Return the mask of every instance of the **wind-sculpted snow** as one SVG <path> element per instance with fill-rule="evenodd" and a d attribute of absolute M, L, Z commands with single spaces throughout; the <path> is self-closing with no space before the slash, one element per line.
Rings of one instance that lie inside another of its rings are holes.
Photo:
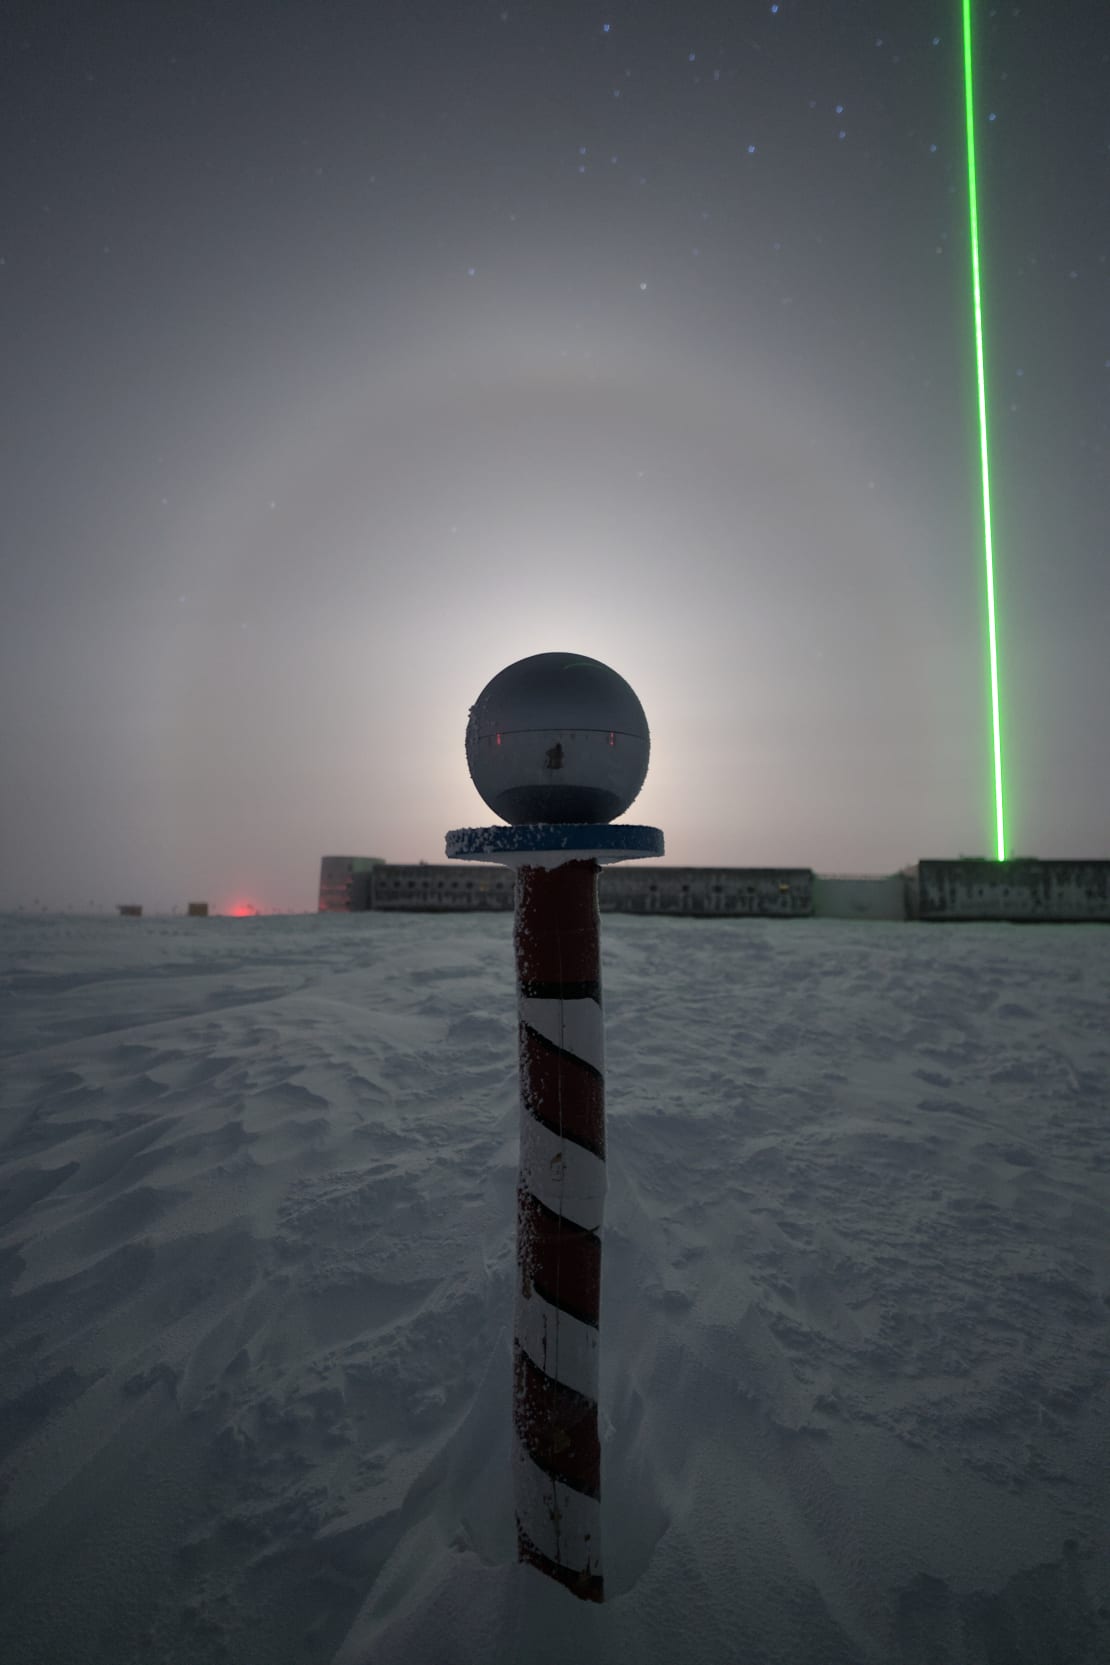
<path fill-rule="evenodd" d="M 604 1240 L 600 1411 L 607 1602 L 594 1609 L 515 1561 L 510 1461 L 510 1352 L 517 1147 L 517 1038 L 510 916 L 368 916 L 244 921 L 5 919 L 0 1044 L 0 1657 L 22 1664 L 140 1659 L 355 1665 L 600 1665 L 627 1658 L 641 1665 L 1096 1665 L 1110 1657 L 1110 1183 L 1110 932 L 1087 928 L 603 919 L 609 1185 Z"/>

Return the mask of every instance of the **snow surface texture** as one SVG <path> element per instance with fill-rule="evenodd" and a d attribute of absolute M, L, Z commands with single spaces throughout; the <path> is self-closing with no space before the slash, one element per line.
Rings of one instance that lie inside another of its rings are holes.
<path fill-rule="evenodd" d="M 367 916 L 234 921 L 17 919 L 2 921 L 4 1101 L 0 1130 L 0 1656 L 10 1665 L 140 1659 L 356 1665 L 613 1665 L 857 1665 L 1093 1665 L 1110 1660 L 1110 1237 L 1108 1222 L 1110 931 L 1103 929 L 603 918 L 609 1122 L 601 1367 L 606 1605 L 585 1605 L 514 1559 L 510 1462 L 510 1348 L 518 1110 L 511 916 Z"/>

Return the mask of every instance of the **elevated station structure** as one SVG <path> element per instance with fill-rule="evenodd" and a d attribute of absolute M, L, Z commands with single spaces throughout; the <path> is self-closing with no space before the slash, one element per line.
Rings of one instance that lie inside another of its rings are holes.
<path fill-rule="evenodd" d="M 1063 860 L 962 858 L 958 860 L 922 860 L 918 865 L 916 888 L 916 917 L 932 921 L 988 921 L 1059 923 L 1110 921 L 1110 860 Z"/>
<path fill-rule="evenodd" d="M 372 874 L 375 869 L 385 865 L 383 858 L 371 856 L 324 856 L 321 861 L 318 901 L 318 912 L 362 912 L 372 905 L 369 899 Z"/>
<path fill-rule="evenodd" d="M 825 918 L 893 921 L 911 919 L 934 922 L 1006 921 L 1052 923 L 1110 921 L 1110 861 L 995 860 L 962 858 L 955 860 L 925 860 L 896 874 L 874 877 L 817 875 L 809 868 L 644 866 L 603 868 L 599 881 L 599 905 L 602 912 L 708 917 Z M 375 857 L 328 856 L 321 863 L 319 906 L 320 912 L 409 911 L 418 912 L 513 911 L 514 875 L 504 867 L 471 862 L 464 871 L 453 863 L 390 863 Z"/>
<path fill-rule="evenodd" d="M 813 913 L 813 872 L 803 868 L 660 867 L 602 868 L 599 889 L 600 911 L 698 916 L 806 917 Z M 504 867 L 471 862 L 465 871 L 453 863 L 393 864 L 375 858 L 325 857 L 321 865 L 319 912 L 404 911 L 439 912 L 472 911 L 511 911 L 514 905 L 515 875 Z"/>

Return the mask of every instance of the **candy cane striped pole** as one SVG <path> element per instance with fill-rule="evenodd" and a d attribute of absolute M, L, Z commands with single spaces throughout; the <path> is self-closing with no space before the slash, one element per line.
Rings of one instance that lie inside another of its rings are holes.
<path fill-rule="evenodd" d="M 449 831 L 445 851 L 453 859 L 501 862 L 517 870 L 515 931 L 521 1098 L 521 1132 L 517 1211 L 517 1283 L 514 1308 L 513 1464 L 518 1556 L 586 1601 L 604 1600 L 600 1524 L 600 1448 L 597 1425 L 602 1222 L 606 1189 L 603 1044 L 598 883 L 601 864 L 664 854 L 663 834 L 656 828 L 622 824 L 532 823 Z"/>
<path fill-rule="evenodd" d="M 597 862 L 573 860 L 552 868 L 522 866 L 517 875 L 515 929 L 521 1098 L 514 1337 L 513 1456 L 518 1556 L 586 1600 L 603 1601 L 600 1519 L 601 1467 L 597 1421 L 602 1222 L 606 1187 L 603 1054 Z"/>

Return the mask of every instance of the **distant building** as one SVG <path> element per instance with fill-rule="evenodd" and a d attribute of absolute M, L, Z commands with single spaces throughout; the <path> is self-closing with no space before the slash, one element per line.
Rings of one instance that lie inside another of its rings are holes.
<path fill-rule="evenodd" d="M 813 910 L 816 917 L 844 919 L 903 920 L 909 917 L 911 876 L 903 872 L 882 876 L 831 875 L 814 877 Z"/>
<path fill-rule="evenodd" d="M 600 911 L 690 917 L 816 918 L 870 920 L 1110 920 L 1110 861 L 1052 861 L 963 858 L 958 861 L 923 861 L 886 876 L 818 875 L 808 868 L 646 866 L 633 862 L 601 867 L 599 883 Z M 320 911 L 512 912 L 515 902 L 515 875 L 504 866 L 470 862 L 393 864 L 374 857 L 325 857 L 321 864 Z"/>
<path fill-rule="evenodd" d="M 360 912 L 369 907 L 369 887 L 373 869 L 384 865 L 383 857 L 326 856 L 321 860 L 318 912 Z"/>
<path fill-rule="evenodd" d="M 207 918 L 209 910 L 207 902 L 189 902 L 187 905 L 187 917 L 196 917 Z"/>
<path fill-rule="evenodd" d="M 602 869 L 599 891 L 600 911 L 731 917 L 806 917 L 813 913 L 813 872 L 807 868 L 659 867 L 643 868 L 622 865 Z"/>
<path fill-rule="evenodd" d="M 374 873 L 366 906 L 375 910 L 424 911 L 512 911 L 514 904 L 514 874 L 504 867 L 467 862 L 444 864 L 386 864 Z"/>
<path fill-rule="evenodd" d="M 813 912 L 813 873 L 807 869 L 665 867 L 640 868 L 624 864 L 601 869 L 599 892 L 600 911 L 699 916 L 805 917 Z M 504 867 L 470 862 L 393 864 L 362 857 L 364 868 L 349 875 L 340 867 L 329 881 L 331 902 L 325 904 L 325 870 L 328 863 L 353 863 L 361 858 L 324 858 L 321 881 L 321 911 L 511 911 L 514 906 L 514 874 Z"/>
<path fill-rule="evenodd" d="M 918 866 L 915 913 L 922 920 L 1040 922 L 1110 921 L 1110 860 L 1063 860 L 963 858 L 956 860 L 922 860 Z"/>

